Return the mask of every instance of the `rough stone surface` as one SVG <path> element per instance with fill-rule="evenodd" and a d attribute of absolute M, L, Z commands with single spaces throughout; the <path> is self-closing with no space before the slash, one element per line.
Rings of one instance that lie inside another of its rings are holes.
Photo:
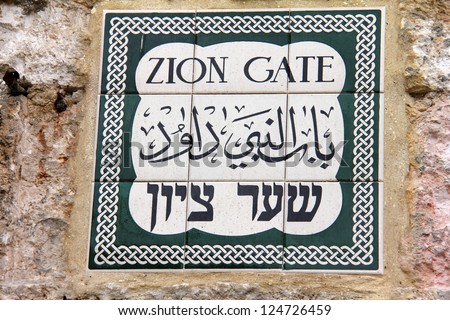
<path fill-rule="evenodd" d="M 13 4 L 22 8 L 25 14 L 29 15 L 28 14 L 42 10 L 48 5 L 48 0 L 2 0 L 0 3 Z"/>
<path fill-rule="evenodd" d="M 56 0 L 49 3 L 36 12 L 27 13 L 22 7 L 27 3 L 33 1 L 18 1 L 22 6 L 8 5 L 0 5 L 0 65 L 8 64 L 33 83 L 52 84 L 81 87 L 85 84 L 87 68 L 86 69 L 85 53 L 89 46 L 90 37 L 86 30 L 90 11 L 83 5 L 69 1 Z"/>
<path fill-rule="evenodd" d="M 411 231 L 405 245 L 409 253 L 405 254 L 404 269 L 413 273 L 418 285 L 437 290 L 444 294 L 446 290 L 450 293 L 450 195 L 450 103 L 448 93 L 441 94 L 429 93 L 424 97 L 416 100 L 408 107 L 412 122 L 413 129 L 410 134 L 411 148 L 411 169 L 409 179 L 409 183 Z"/>
<path fill-rule="evenodd" d="M 450 56 L 450 40 L 449 36 L 450 32 L 450 3 L 445 0 L 402 0 L 400 7 L 404 13 L 402 21 L 402 32 L 403 40 L 407 48 L 407 65 L 405 69 L 406 87 L 407 91 L 412 94 L 423 94 L 434 91 L 449 91 L 450 87 L 450 61 L 448 57 Z"/>
<path fill-rule="evenodd" d="M 66 111 L 59 113 L 54 109 L 54 103 L 57 97 L 57 87 L 34 85 L 27 99 L 25 96 L 11 97 L 4 90 L 0 96 L 1 112 L 2 121 L 0 131 L 2 138 L 1 148 L 0 231 L 0 269 L 2 298 L 58 298 L 58 289 L 64 287 L 65 272 L 64 241 L 67 219 L 70 215 L 75 191 L 67 170 L 67 161 L 73 156 L 76 144 L 75 140 L 81 114 L 79 106 L 71 101 Z M 48 286 L 56 288 L 49 290 Z"/>
<path fill-rule="evenodd" d="M 407 106 L 411 122 L 409 138 L 410 150 L 410 170 L 408 182 L 410 221 L 410 230 L 403 244 L 404 253 L 402 264 L 404 271 L 410 273 L 418 287 L 425 288 L 443 300 L 450 296 L 450 126 L 450 3 L 446 1 L 406 1 L 402 3 L 403 14 L 402 27 L 404 44 L 408 54 L 407 64 L 405 69 L 406 89 L 414 98 Z"/>
<path fill-rule="evenodd" d="M 0 298 L 62 298 L 62 292 L 66 286 L 66 265 L 64 240 L 75 192 L 72 180 L 69 175 L 67 162 L 75 152 L 78 127 L 82 114 L 79 104 L 85 82 L 83 58 L 89 43 L 85 29 L 88 21 L 88 10 L 83 7 L 69 6 L 59 2 L 35 1 L 7 1 L 8 5 L 0 6 L 0 72 L 2 76 L 8 68 L 12 67 L 31 81 L 32 85 L 27 96 L 11 96 L 9 90 L 2 80 L 0 88 Z M 54 107 L 59 95 L 65 101 L 66 109 L 59 113 Z"/>
<path fill-rule="evenodd" d="M 0 299 L 122 299 L 397 299 L 450 299 L 449 240 L 450 216 L 450 146 L 449 59 L 450 53 L 449 4 L 446 0 L 326 1 L 311 1 L 279 0 L 259 2 L 228 0 L 205 1 L 155 0 L 151 5 L 158 9 L 245 7 L 264 6 L 268 7 L 361 6 L 387 5 L 387 55 L 386 66 L 385 155 L 396 159 L 387 161 L 385 172 L 385 274 L 380 276 L 247 273 L 90 273 L 86 271 L 86 254 L 92 154 L 92 136 L 95 123 L 95 104 L 97 84 L 99 38 L 101 9 L 122 9 L 140 5 L 150 10 L 148 1 L 44 0 L 0 0 L 0 77 L 11 67 L 32 84 L 26 95 L 13 96 L 5 83 L 0 80 Z"/>

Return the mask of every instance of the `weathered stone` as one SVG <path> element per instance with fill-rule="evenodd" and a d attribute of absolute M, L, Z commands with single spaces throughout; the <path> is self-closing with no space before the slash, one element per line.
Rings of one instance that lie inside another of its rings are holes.
<path fill-rule="evenodd" d="M 64 241 L 68 218 L 72 207 L 74 191 L 72 182 L 68 175 L 67 160 L 73 156 L 80 117 L 80 108 L 75 103 L 65 112 L 58 115 L 53 108 L 57 89 L 36 86 L 28 97 L 1 97 L 0 104 L 9 103 L 1 109 L 6 111 L 0 129 L 2 136 L 7 138 L 2 150 L 3 158 L 1 164 L 1 180 L 5 182 L 0 204 L 1 220 L 4 227 L 1 236 L 3 241 L 0 247 L 2 284 L 10 289 L 18 284 L 16 279 L 20 279 L 20 283 L 30 284 L 26 290 L 28 298 L 37 298 L 54 297 L 57 292 L 53 289 L 43 290 L 42 282 L 47 282 L 52 288 L 64 287 L 65 272 Z M 3 298 L 24 296 L 14 291 L 5 290 Z M 39 286 L 30 285 L 39 281 Z M 47 94 L 36 94 L 43 91 Z M 25 290 L 20 287 L 18 291 Z"/>
<path fill-rule="evenodd" d="M 6 69 L 6 70 L 3 77 L 3 80 L 8 87 L 9 89 L 10 94 L 14 96 L 22 95 L 27 96 L 28 94 L 28 89 L 33 85 L 23 77 L 21 80 L 19 73 L 13 68 L 10 67 Z"/>
<path fill-rule="evenodd" d="M 413 104 L 411 113 L 414 117 L 412 125 L 413 129 L 410 135 L 411 155 L 415 161 L 411 162 L 409 185 L 411 220 L 411 232 L 405 244 L 409 253 L 404 256 L 403 266 L 412 273 L 421 286 L 436 289 L 450 289 L 450 255 L 448 249 L 450 245 L 450 224 L 449 220 L 450 204 L 450 180 L 449 176 L 450 170 L 450 102 L 447 94 L 435 94 L 431 93 L 422 99 L 417 99 Z"/>
<path fill-rule="evenodd" d="M 407 61 L 407 65 L 405 69 L 406 87 L 407 91 L 412 94 L 424 94 L 432 91 L 445 90 L 450 90 L 450 62 L 448 58 L 450 55 L 449 37 L 450 37 L 449 17 L 450 6 L 449 2 L 444 0 L 433 1 L 417 0 L 406 0 L 401 2 L 400 6 L 404 13 L 402 21 L 402 37 L 406 47 Z"/>
<path fill-rule="evenodd" d="M 40 11 L 44 9 L 48 4 L 48 0 L 2 0 L 1 2 L 3 2 L 9 4 L 13 4 L 19 6 L 23 8 L 25 14 L 29 14 L 31 13 Z"/>
<path fill-rule="evenodd" d="M 74 0 L 75 3 L 80 4 L 87 7 L 88 8 L 92 8 L 96 3 L 100 1 L 101 0 Z"/>
<path fill-rule="evenodd" d="M 25 76 L 31 83 L 67 85 L 78 87 L 84 87 L 87 69 L 84 56 L 90 42 L 86 29 L 89 17 L 89 11 L 83 6 L 75 5 L 70 1 L 52 1 L 52 7 L 45 6 L 42 11 L 30 13 L 28 16 L 20 7 L 8 5 L 1 6 L 0 25 L 0 43 L 2 48 L 0 54 L 0 65 L 8 65 L 17 70 L 19 74 Z"/>
<path fill-rule="evenodd" d="M 411 228 L 403 243 L 402 269 L 413 278 L 417 287 L 423 289 L 434 298 L 441 299 L 447 295 L 450 288 L 450 257 L 448 249 L 450 245 L 450 182 L 449 178 L 450 166 L 450 96 L 449 92 L 450 86 L 449 76 L 450 62 L 448 58 L 450 51 L 448 38 L 450 34 L 448 13 L 450 8 L 448 1 L 402 1 L 403 14 L 402 29 L 403 40 L 408 56 L 406 69 L 406 90 L 416 98 L 408 106 L 408 112 L 411 119 L 411 125 L 409 137 L 410 151 L 410 170 L 408 182 L 409 207 Z"/>

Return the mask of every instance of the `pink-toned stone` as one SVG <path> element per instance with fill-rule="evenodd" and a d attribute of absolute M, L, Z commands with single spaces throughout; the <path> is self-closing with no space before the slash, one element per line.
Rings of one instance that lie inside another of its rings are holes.
<path fill-rule="evenodd" d="M 436 289 L 450 289 L 450 188 L 450 102 L 446 94 L 441 95 L 431 94 L 426 97 L 416 101 L 412 107 L 415 119 L 413 125 L 411 136 L 411 146 L 413 158 L 410 174 L 409 188 L 411 221 L 411 229 L 409 237 L 405 245 L 409 248 L 406 258 L 403 264 L 413 271 L 414 275 L 420 286 Z"/>

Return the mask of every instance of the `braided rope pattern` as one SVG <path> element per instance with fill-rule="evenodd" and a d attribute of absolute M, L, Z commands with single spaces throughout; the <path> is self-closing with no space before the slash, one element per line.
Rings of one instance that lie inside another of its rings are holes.
<path fill-rule="evenodd" d="M 373 181 L 373 177 L 374 151 L 373 147 L 374 141 L 374 116 L 375 114 L 374 109 L 375 105 L 373 93 L 360 93 L 362 94 L 355 93 L 354 112 L 355 119 L 354 120 L 354 128 L 353 132 L 354 138 L 353 161 L 354 166 L 353 171 L 353 181 Z"/>
<path fill-rule="evenodd" d="M 281 16 L 279 15 L 272 16 L 266 15 L 264 16 L 233 16 L 235 17 L 227 16 L 223 17 L 217 16 L 206 16 L 204 17 L 200 16 L 196 17 L 197 24 L 196 25 L 196 33 L 200 34 L 211 34 L 209 33 L 219 34 L 242 33 L 247 34 L 254 33 L 252 34 L 263 33 L 290 33 L 290 15 Z"/>
<path fill-rule="evenodd" d="M 95 262 L 100 265 L 104 264 L 113 265 L 134 265 L 138 264 L 143 265 L 183 265 L 184 261 L 184 252 L 185 250 L 183 246 L 152 245 L 148 246 L 143 245 L 139 246 L 134 245 L 128 246 L 123 245 L 117 246 L 112 243 L 101 255 L 97 254 L 95 258 Z"/>
<path fill-rule="evenodd" d="M 106 95 L 105 110 L 104 115 L 105 119 L 103 123 L 101 156 L 100 165 L 100 182 L 110 182 L 119 181 L 120 168 L 122 151 L 123 122 L 124 110 L 123 112 L 124 104 L 124 95 Z"/>
<path fill-rule="evenodd" d="M 329 15 L 261 16 L 249 16 L 161 17 L 117 17 L 112 19 L 109 37 L 105 113 L 105 120 L 103 124 L 99 196 L 98 202 L 97 231 L 94 262 L 98 265 L 139 265 L 218 264 L 279 264 L 283 262 L 292 265 L 370 265 L 373 261 L 373 184 L 356 182 L 354 187 L 353 208 L 353 246 L 288 246 L 236 245 L 152 246 L 115 246 L 115 237 L 119 195 L 119 179 L 121 156 L 123 116 L 124 101 L 122 95 L 125 91 L 129 34 L 189 34 L 268 33 L 355 32 L 357 41 L 356 52 L 356 65 L 354 138 L 354 181 L 373 181 L 373 157 L 374 113 L 375 63 L 376 18 L 372 15 Z"/>
<path fill-rule="evenodd" d="M 264 264 L 282 264 L 283 246 L 263 245 L 211 245 L 205 245 L 203 246 L 195 245 L 193 246 L 186 246 L 185 264 L 187 265 L 191 264 L 196 265 L 201 264 L 205 265 L 212 264 L 238 264 L 255 264 L 259 265 Z"/>

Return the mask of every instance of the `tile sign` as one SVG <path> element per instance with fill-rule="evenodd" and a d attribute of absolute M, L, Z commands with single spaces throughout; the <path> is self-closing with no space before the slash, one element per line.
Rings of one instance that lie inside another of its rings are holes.
<path fill-rule="evenodd" d="M 155 12 L 133 11 L 107 11 L 104 16 L 103 44 L 92 212 L 89 269 L 186 269 L 265 269 L 285 271 L 305 270 L 378 273 L 382 268 L 382 238 L 383 36 L 384 9 L 229 11 Z"/>

